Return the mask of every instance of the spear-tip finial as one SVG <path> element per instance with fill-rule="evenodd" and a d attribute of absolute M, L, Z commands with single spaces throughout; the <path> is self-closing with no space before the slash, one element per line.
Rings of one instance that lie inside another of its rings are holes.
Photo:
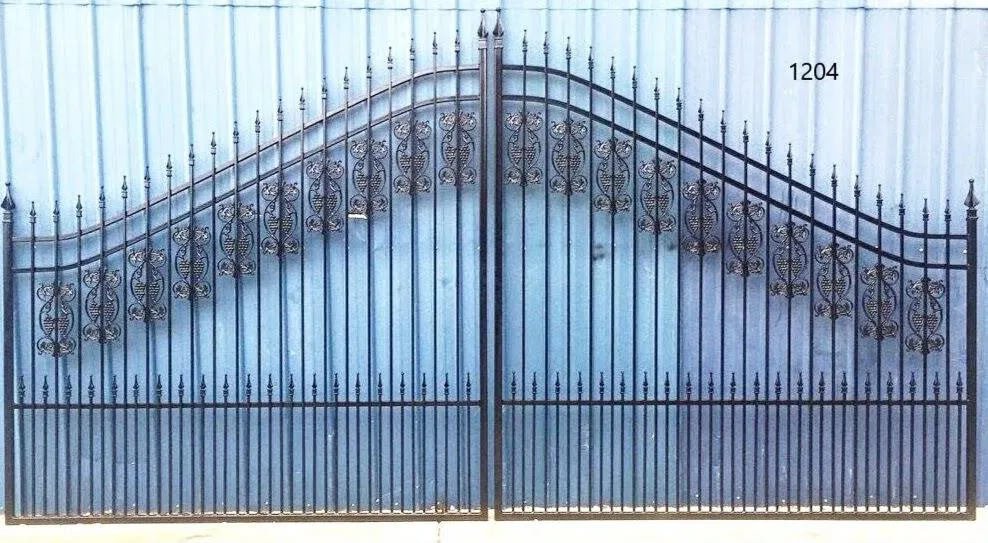
<path fill-rule="evenodd" d="M 166 176 L 170 178 L 172 176 L 173 170 L 172 158 L 171 154 L 168 154 L 167 157 L 166 164 L 165 169 L 166 167 Z"/>
<path fill-rule="evenodd" d="M 283 100 L 279 96 L 277 103 L 277 121 L 282 122 L 284 118 Z"/>
<path fill-rule="evenodd" d="M 324 101 L 327 99 L 328 95 L 328 89 L 327 78 L 325 74 L 323 74 L 322 79 L 321 94 Z"/>
<path fill-rule="evenodd" d="M 610 77 L 612 81 L 614 80 L 616 76 L 615 63 L 615 58 L 612 54 L 610 61 Z"/>
<path fill-rule="evenodd" d="M 743 141 L 746 145 L 749 141 L 748 122 L 749 121 L 745 120 L 743 122 L 743 132 L 742 130 Z"/>
<path fill-rule="evenodd" d="M 904 216 L 905 212 L 904 197 L 904 193 L 900 191 L 900 197 L 898 206 L 898 210 L 900 217 Z M 949 214 L 949 208 L 948 210 L 948 216 Z M 948 204 L 948 209 L 949 207 L 949 202 Z"/>
<path fill-rule="evenodd" d="M 366 61 L 366 78 L 371 81 L 372 73 L 372 69 L 371 56 L 367 54 Z"/>
<path fill-rule="evenodd" d="M 387 64 L 387 68 L 389 71 L 393 69 L 394 65 L 394 60 L 393 55 L 392 48 L 390 45 L 388 48 Z"/>
<path fill-rule="evenodd" d="M 527 29 L 523 29 L 522 50 L 523 54 L 528 52 L 528 50 Z"/>
<path fill-rule="evenodd" d="M 9 180 L 5 182 L 5 194 L 3 199 L 0 203 L 0 208 L 9 213 L 15 209 L 15 205 L 11 193 L 11 183 Z"/>
<path fill-rule="evenodd" d="M 792 150 L 792 146 L 791 142 L 787 144 L 787 165 L 791 167 L 793 159 Z"/>
<path fill-rule="evenodd" d="M 503 27 L 501 20 L 501 10 L 502 9 L 498 8 L 495 10 L 496 14 L 496 18 L 495 25 L 493 31 L 493 35 L 495 38 L 499 38 L 503 37 L 504 32 Z"/>
<path fill-rule="evenodd" d="M 213 157 L 214 156 L 216 155 L 217 147 L 215 131 L 213 131 L 211 135 L 210 148 L 210 153 Z"/>
<path fill-rule="evenodd" d="M 261 124 L 259 113 L 259 109 L 255 109 L 255 114 L 254 129 L 256 134 L 260 134 Z"/>
<path fill-rule="evenodd" d="M 566 40 L 565 57 L 569 61 L 572 57 L 571 40 L 570 36 L 567 36 Z"/>
<path fill-rule="evenodd" d="M 658 77 L 654 77 L 654 85 L 653 90 L 654 98 L 657 102 L 659 99 L 659 94 L 660 94 L 658 82 L 659 82 Z"/>
<path fill-rule="evenodd" d="M 306 103 L 304 87 L 300 87 L 299 105 L 299 109 L 304 112 L 306 105 Z"/>
<path fill-rule="evenodd" d="M 923 203 L 922 214 L 923 222 L 928 221 L 930 215 L 929 212 L 928 202 L 928 198 L 924 198 Z"/>
<path fill-rule="evenodd" d="M 859 199 L 861 193 L 859 176 L 857 173 L 855 176 L 855 180 L 853 188 L 853 191 L 855 199 Z"/>
<path fill-rule="evenodd" d="M 814 177 L 816 172 L 815 159 L 815 153 L 811 153 L 810 158 L 808 169 L 809 169 L 809 176 Z"/>
<path fill-rule="evenodd" d="M 548 56 L 549 52 L 548 31 L 545 31 L 544 33 L 543 48 L 543 52 L 544 56 Z"/>
<path fill-rule="evenodd" d="M 150 170 L 149 165 L 145 165 L 144 178 L 144 185 L 145 189 L 149 188 L 151 179 L 150 174 Z"/>
<path fill-rule="evenodd" d="M 455 52 L 459 52 L 461 48 L 460 30 L 457 28 L 454 33 L 454 50 Z"/>
<path fill-rule="evenodd" d="M 58 223 L 60 216 L 60 211 L 59 200 L 55 199 L 53 203 L 53 210 L 52 214 L 53 218 L 53 222 Z"/>
<path fill-rule="evenodd" d="M 344 90 L 348 90 L 349 88 L 349 70 L 348 66 L 345 66 L 344 72 L 343 85 Z"/>
<path fill-rule="evenodd" d="M 239 128 L 238 123 L 235 119 L 233 122 L 233 143 L 238 145 L 239 141 Z"/>
<path fill-rule="evenodd" d="M 766 155 L 772 154 L 771 153 L 772 149 L 771 140 L 771 133 L 770 131 L 766 131 L 766 137 L 764 147 L 765 145 L 765 151 Z"/>
<path fill-rule="evenodd" d="M 77 202 L 75 207 L 76 213 L 77 218 L 81 218 L 82 214 L 82 209 L 81 194 L 77 194 Z M 102 196 L 103 192 L 103 188 L 101 184 L 100 189 L 100 195 Z"/>
<path fill-rule="evenodd" d="M 638 83 L 637 71 L 637 67 L 636 65 L 632 67 L 632 74 L 631 81 L 632 87 L 633 89 L 637 89 Z"/>
<path fill-rule="evenodd" d="M 588 70 L 592 72 L 594 65 L 593 49 L 593 45 L 588 46 Z"/>
<path fill-rule="evenodd" d="M 30 203 L 29 217 L 31 224 L 35 223 L 37 214 L 35 205 L 35 201 L 32 200 Z"/>
<path fill-rule="evenodd" d="M 876 198 L 876 204 L 879 209 L 882 208 L 883 204 L 883 196 L 881 190 L 881 184 L 878 184 Z"/>
<path fill-rule="evenodd" d="M 720 129 L 722 136 L 726 133 L 727 126 L 726 123 L 726 110 L 722 108 L 721 112 L 720 125 Z"/>
<path fill-rule="evenodd" d="M 836 164 L 832 164 L 831 183 L 832 188 L 837 186 L 837 182 L 838 180 L 836 172 Z"/>
<path fill-rule="evenodd" d="M 194 144 L 189 143 L 189 151 L 188 155 L 189 163 L 190 166 L 193 166 L 195 161 Z"/>
<path fill-rule="evenodd" d="M 478 38 L 483 40 L 487 38 L 488 32 L 486 26 L 486 9 L 481 9 L 480 11 L 481 15 L 477 33 Z"/>
<path fill-rule="evenodd" d="M 979 203 L 978 199 L 974 193 L 974 178 L 969 179 L 969 190 L 966 197 L 964 201 L 964 205 L 971 211 L 975 209 Z"/>
<path fill-rule="evenodd" d="M 951 218 L 951 214 L 950 201 L 948 197 L 945 202 L 944 214 L 944 218 L 946 222 L 950 222 Z"/>

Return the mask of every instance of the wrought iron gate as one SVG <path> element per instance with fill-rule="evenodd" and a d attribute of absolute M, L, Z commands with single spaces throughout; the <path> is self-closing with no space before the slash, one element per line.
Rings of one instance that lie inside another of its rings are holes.
<path fill-rule="evenodd" d="M 190 147 L 186 175 L 169 157 L 162 180 L 144 171 L 142 202 L 132 203 L 125 178 L 117 206 L 101 189 L 95 218 L 78 201 L 68 222 L 55 204 L 49 228 L 31 205 L 22 223 L 9 190 L 3 202 L 3 266 L 6 511 L 8 522 L 305 519 L 486 518 L 491 500 L 496 518 L 770 516 L 973 518 L 975 502 L 975 323 L 976 201 L 972 188 L 963 204 L 965 228 L 953 230 L 949 206 L 935 234 L 925 205 L 921 232 L 907 229 L 905 205 L 862 204 L 856 182 L 851 205 L 838 200 L 837 173 L 797 181 L 790 149 L 774 163 L 769 138 L 756 161 L 746 126 L 733 147 L 723 117 L 710 133 L 701 104 L 694 129 L 684 122 L 685 101 L 676 95 L 673 118 L 662 115 L 658 84 L 649 92 L 632 72 L 629 97 L 619 93 L 614 63 L 602 70 L 591 54 L 579 76 L 567 43 L 564 70 L 550 67 L 550 43 L 533 52 L 523 37 L 518 64 L 507 64 L 500 16 L 490 36 L 482 20 L 474 64 L 461 63 L 462 41 L 453 43 L 454 66 L 439 67 L 440 44 L 431 43 L 431 63 L 417 61 L 414 43 L 406 60 L 411 75 L 396 80 L 390 52 L 385 78 L 367 68 L 363 95 L 351 94 L 349 74 L 343 77 L 344 106 L 330 110 L 324 81 L 318 115 L 301 94 L 295 114 L 278 105 L 273 140 L 263 141 L 260 113 L 245 139 L 234 125 L 230 162 L 220 163 L 215 135 L 205 165 Z M 286 117 L 295 116 L 300 128 L 285 131 Z"/>

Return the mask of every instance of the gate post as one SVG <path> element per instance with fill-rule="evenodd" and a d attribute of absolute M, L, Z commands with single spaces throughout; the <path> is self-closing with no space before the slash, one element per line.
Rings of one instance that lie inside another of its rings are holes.
<path fill-rule="evenodd" d="M 15 514 L 14 505 L 14 418 L 13 413 L 14 391 L 14 375 L 13 340 L 14 336 L 13 297 L 13 246 L 12 242 L 13 228 L 12 218 L 15 207 L 10 191 L 10 181 L 6 185 L 6 193 L 0 205 L 2 209 L 2 226 L 1 228 L 3 269 L 2 273 L 3 303 L 3 380 L 4 406 L 4 434 L 5 438 L 4 451 L 4 493 L 5 519 L 9 519 Z"/>
<path fill-rule="evenodd" d="M 479 293 L 479 351 L 480 355 L 479 368 L 480 409 L 479 500 L 481 515 L 485 517 L 489 514 L 488 507 L 488 478 L 489 474 L 488 457 L 488 418 L 490 414 L 487 383 L 489 378 L 488 371 L 488 302 L 487 277 L 488 271 L 487 238 L 488 234 L 487 199 L 488 184 L 487 169 L 487 115 L 488 87 L 487 82 L 488 60 L 488 32 L 486 28 L 486 9 L 481 9 L 481 18 L 477 34 L 478 40 L 479 66 L 478 70 L 479 86 L 480 148 L 479 163 L 480 178 L 479 189 Z"/>
<path fill-rule="evenodd" d="M 502 145 L 502 99 L 503 83 L 502 79 L 503 59 L 503 29 L 500 17 L 501 10 L 497 9 L 496 22 L 493 30 L 494 60 L 494 130 L 495 134 L 494 155 L 495 160 L 494 195 L 494 239 L 495 247 L 494 280 L 494 428 L 494 509 L 495 519 L 499 518 L 502 510 L 503 454 L 502 442 L 503 430 L 502 396 L 503 356 L 503 297 L 502 286 L 503 240 L 502 225 L 503 219 L 502 182 L 503 168 Z"/>
<path fill-rule="evenodd" d="M 967 209 L 966 274 L 966 294 L 967 298 L 966 331 L 967 401 L 966 433 L 967 432 L 966 512 L 969 518 L 975 519 L 977 504 L 977 457 L 978 453 L 977 432 L 977 389 L 978 385 L 977 362 L 977 279 L 978 275 L 977 244 L 977 206 L 979 202 L 974 193 L 974 181 L 972 178 L 969 182 L 969 190 L 964 202 Z"/>

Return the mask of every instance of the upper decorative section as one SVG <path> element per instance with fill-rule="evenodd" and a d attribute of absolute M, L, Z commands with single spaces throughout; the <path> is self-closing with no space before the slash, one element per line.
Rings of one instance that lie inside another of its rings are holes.
<path fill-rule="evenodd" d="M 729 206 L 728 217 L 734 222 L 729 238 L 730 247 L 733 257 L 727 264 L 727 268 L 730 273 L 745 277 L 763 272 L 764 266 L 764 260 L 760 255 L 760 250 L 763 243 L 763 234 L 762 229 L 758 222 L 764 218 L 765 210 L 763 204 L 744 200 L 733 203 Z"/>
<path fill-rule="evenodd" d="M 685 214 L 685 224 L 687 233 L 683 241 L 685 250 L 691 254 L 700 255 L 720 251 L 720 239 L 713 233 L 718 221 L 718 213 L 715 200 L 720 193 L 720 186 L 714 183 L 700 179 L 684 186 L 682 194 L 685 200 L 689 202 Z"/>
<path fill-rule="evenodd" d="M 175 268 L 180 279 L 171 286 L 176 298 L 192 300 L 209 296 L 211 288 L 205 277 L 208 270 L 208 256 L 205 248 L 210 240 L 210 233 L 207 227 L 180 227 L 173 232 L 173 238 L 179 247 L 175 257 Z"/>
<path fill-rule="evenodd" d="M 439 126 L 443 133 L 441 145 L 441 151 L 444 165 L 439 171 L 439 180 L 444 184 L 473 184 L 477 178 L 477 171 L 471 165 L 471 160 L 476 147 L 472 133 L 477 125 L 476 115 L 472 112 L 461 112 L 445 112 L 440 115 Z"/>
<path fill-rule="evenodd" d="M 75 287 L 72 283 L 58 282 L 42 284 L 37 291 L 37 295 L 43 304 L 39 312 L 39 325 L 43 335 L 37 342 L 38 351 L 56 358 L 68 355 L 75 351 L 76 343 L 70 336 L 73 328 L 74 316 L 70 302 L 75 299 Z"/>
<path fill-rule="evenodd" d="M 553 122 L 550 131 L 550 135 L 554 141 L 551 152 L 551 161 L 555 173 L 550 180 L 550 185 L 553 191 L 570 195 L 579 192 L 585 192 L 587 187 L 587 179 L 583 172 L 583 165 L 586 159 L 586 150 L 583 142 L 589 132 L 585 122 L 571 119 Z"/>
<path fill-rule="evenodd" d="M 356 159 L 351 173 L 352 182 L 356 193 L 350 197 L 348 214 L 367 217 L 374 212 L 383 212 L 388 210 L 388 200 L 384 193 L 386 173 L 383 161 L 388 157 L 388 146 L 384 140 L 365 139 L 352 142 L 350 148 L 350 155 Z"/>
<path fill-rule="evenodd" d="M 540 183 L 542 178 L 542 170 L 538 167 L 537 163 L 542 151 L 542 147 L 537 131 L 542 127 L 543 119 L 539 112 L 522 111 L 506 114 L 505 124 L 510 134 L 507 139 L 507 154 L 510 165 L 505 172 L 505 182 L 511 184 L 527 185 Z"/>
<path fill-rule="evenodd" d="M 676 174 L 676 166 L 674 160 L 663 161 L 657 157 L 653 159 L 642 163 L 639 169 L 641 175 L 645 181 L 641 188 L 639 198 L 642 207 L 643 215 L 639 222 L 639 227 L 642 231 L 659 233 L 672 231 L 676 224 L 676 219 L 671 212 L 674 195 L 672 185 L 670 181 Z"/>
<path fill-rule="evenodd" d="M 905 345 L 908 350 L 918 352 L 923 355 L 942 350 L 945 344 L 944 336 L 939 332 L 943 321 L 943 306 L 940 301 L 945 292 L 944 282 L 925 276 L 919 280 L 909 281 L 906 292 L 911 301 L 909 305 L 906 319 L 911 331 L 905 338 Z"/>
<path fill-rule="evenodd" d="M 261 248 L 265 254 L 281 256 L 297 253 L 299 249 L 299 243 L 295 233 L 297 218 L 294 202 L 299 198 L 299 186 L 295 183 L 290 183 L 279 180 L 274 182 L 264 182 L 261 187 L 261 196 L 267 202 L 263 214 L 263 221 L 268 234 L 261 242 Z"/>
<path fill-rule="evenodd" d="M 341 161 L 327 160 L 310 161 L 306 166 L 305 173 L 311 181 L 308 191 L 308 200 L 311 212 L 305 223 L 308 230 L 318 232 L 340 231 L 343 225 L 342 214 L 342 204 L 343 196 L 339 182 L 345 175 L 344 167 Z"/>
<path fill-rule="evenodd" d="M 850 316 L 854 305 L 848 298 L 848 292 L 851 286 L 852 276 L 847 264 L 854 258 L 854 251 L 850 245 L 843 245 L 836 243 L 830 243 L 817 248 L 815 257 L 820 266 L 816 279 L 817 287 L 821 297 L 814 310 L 817 316 L 823 316 L 836 320 L 843 316 Z"/>
<path fill-rule="evenodd" d="M 864 269 L 861 273 L 861 281 L 866 285 L 862 298 L 862 308 L 867 321 L 860 327 L 862 335 L 873 338 L 879 341 L 888 338 L 896 337 L 899 327 L 893 316 L 896 306 L 897 300 L 894 288 L 899 278 L 899 269 L 894 266 L 888 266 L 880 262 L 872 267 Z"/>
<path fill-rule="evenodd" d="M 120 328 L 116 321 L 119 311 L 119 300 L 116 289 L 121 283 L 120 270 L 109 270 L 104 265 L 87 271 L 83 274 L 82 281 L 90 290 L 86 297 L 85 309 L 90 322 L 82 328 L 83 336 L 86 340 L 104 343 L 117 339 L 120 334 Z"/>
<path fill-rule="evenodd" d="M 808 238 L 808 228 L 804 225 L 790 222 L 772 227 L 771 239 L 777 244 L 771 258 L 771 262 L 777 278 L 770 285 L 770 294 L 791 298 L 798 296 L 806 296 L 809 292 L 809 283 L 804 276 L 808 263 L 807 253 L 804 244 Z"/>
<path fill-rule="evenodd" d="M 595 176 L 598 194 L 593 200 L 593 206 L 596 211 L 606 211 L 614 214 L 631 210 L 631 197 L 626 193 L 630 175 L 628 160 L 632 153 L 633 148 L 630 140 L 626 139 L 610 138 L 605 140 L 600 140 L 594 143 L 594 154 L 601 159 L 596 168 Z"/>
<path fill-rule="evenodd" d="M 254 243 L 254 235 L 248 223 L 256 218 L 256 208 L 251 204 L 236 202 L 219 206 L 218 215 L 224 224 L 220 232 L 220 246 L 225 257 L 217 262 L 217 270 L 220 275 L 237 277 L 254 274 L 255 268 L 255 263 L 252 258 Z"/>
<path fill-rule="evenodd" d="M 399 141 L 396 151 L 396 162 L 399 173 L 394 179 L 394 192 L 401 194 L 407 194 L 415 192 L 428 192 L 430 188 L 430 179 L 426 172 L 429 162 L 429 151 L 426 141 L 432 132 L 430 125 L 423 121 L 415 121 L 413 131 L 411 122 L 407 120 L 397 122 L 392 131 Z"/>
<path fill-rule="evenodd" d="M 162 268 L 166 260 L 165 253 L 163 249 L 155 249 L 147 244 L 144 248 L 131 250 L 128 256 L 128 260 L 135 268 L 130 279 L 130 289 L 135 300 L 127 309 L 128 315 L 131 320 L 150 322 L 163 319 L 167 316 L 167 308 L 160 302 L 165 289 Z"/>

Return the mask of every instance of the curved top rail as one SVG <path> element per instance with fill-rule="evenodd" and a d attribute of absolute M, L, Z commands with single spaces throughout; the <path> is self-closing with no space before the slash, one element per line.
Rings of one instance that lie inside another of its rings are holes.
<path fill-rule="evenodd" d="M 346 101 L 345 105 L 327 111 L 324 117 L 321 113 L 317 118 L 283 135 L 282 141 L 297 137 L 310 130 L 320 126 L 325 122 L 344 113 L 348 109 L 360 107 L 367 102 L 414 81 L 442 75 L 476 71 L 480 68 L 477 64 L 441 67 L 419 71 L 362 95 L 359 99 Z M 257 158 L 259 154 L 277 147 L 279 137 L 274 137 L 265 143 L 223 163 L 194 179 L 191 183 L 187 181 L 158 196 L 151 198 L 146 205 L 153 208 L 188 190 L 193 183 L 197 187 L 232 169 L 236 165 Z M 110 227 L 143 212 L 144 204 L 109 217 L 105 221 L 59 236 L 59 241 L 67 241 L 98 232 L 101 227 Z M 33 240 L 37 242 L 54 241 L 54 236 L 50 235 L 30 237 L 21 235 L 13 237 L 13 241 L 20 243 Z M 463 102 L 477 101 L 479 97 L 475 94 L 461 94 L 458 99 Z M 436 103 L 441 103 L 443 97 L 432 97 Z M 425 101 L 417 101 L 416 105 L 426 105 Z M 411 108 L 405 107 L 403 112 Z M 207 207 L 213 202 L 207 202 Z"/>
<path fill-rule="evenodd" d="M 701 136 L 698 131 L 618 93 L 612 93 L 612 89 L 607 88 L 597 83 L 592 83 L 587 79 L 563 70 L 543 66 L 504 64 L 503 69 L 514 71 L 527 71 L 567 78 L 573 82 L 584 86 L 595 92 L 606 93 L 620 103 L 642 113 L 656 117 L 665 124 L 673 127 L 685 134 L 697 139 L 719 151 L 723 151 L 734 159 L 744 160 L 743 154 L 708 136 Z M 846 213 L 856 213 L 853 207 L 832 198 L 825 193 L 812 188 L 748 156 L 747 161 L 749 167 L 770 175 L 811 197 Z M 882 230 L 895 234 L 902 234 L 907 237 L 925 239 L 941 239 L 962 240 L 966 238 L 963 234 L 925 233 L 902 228 L 883 220 L 881 224 Z M 858 209 L 858 216 L 865 222 L 878 226 L 880 222 L 878 218 Z M 536 96 L 525 96 L 525 99 L 542 99 Z"/>
<path fill-rule="evenodd" d="M 655 140 L 614 123 L 613 128 L 616 132 L 653 147 L 670 156 L 680 160 L 684 163 L 703 172 L 713 178 L 717 179 L 766 202 L 777 208 L 791 211 L 793 217 L 812 224 L 821 231 L 829 234 L 879 255 L 884 259 L 912 266 L 933 269 L 963 270 L 967 267 L 963 264 L 953 264 L 949 262 L 923 262 L 910 259 L 863 241 L 829 224 L 798 209 L 794 209 L 784 202 L 770 197 L 763 192 L 740 182 L 706 164 L 701 165 L 699 161 L 686 155 L 679 155 L 676 150 L 665 146 Z M 587 110 L 557 99 L 514 94 L 507 94 L 502 97 L 506 100 L 517 101 L 529 100 L 544 101 L 557 107 L 568 107 L 570 111 L 587 118 L 593 122 L 608 123 L 609 120 L 596 114 L 591 116 Z M 948 239 L 956 239 L 952 233 Z M 857 217 L 864 217 L 859 211 Z M 963 235 L 959 239 L 965 239 Z"/>

